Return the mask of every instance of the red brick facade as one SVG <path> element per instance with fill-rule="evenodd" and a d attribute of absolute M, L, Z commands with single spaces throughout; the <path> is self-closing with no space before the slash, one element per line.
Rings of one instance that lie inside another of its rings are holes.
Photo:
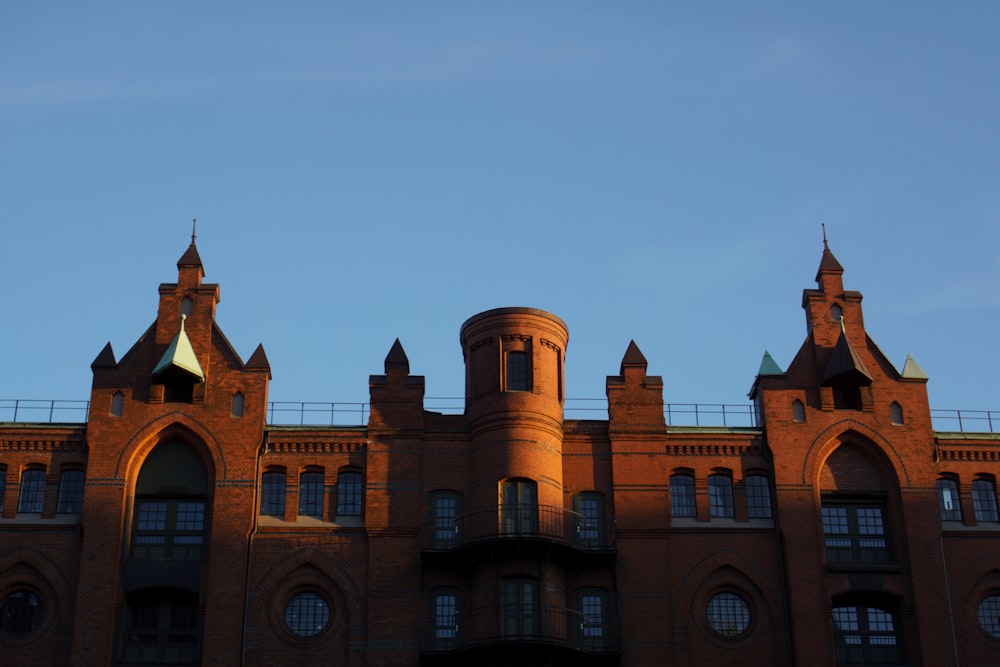
<path fill-rule="evenodd" d="M 219 286 L 207 284 L 194 241 L 178 263 L 178 282 L 161 285 L 157 320 L 120 360 L 108 345 L 95 360 L 89 415 L 84 425 L 0 422 L 0 663 L 15 665 L 622 665 L 899 665 L 1000 665 L 1000 525 L 994 488 L 1000 465 L 1000 434 L 934 431 L 923 372 L 913 363 L 896 370 L 864 330 L 860 293 L 843 289 L 841 264 L 825 248 L 814 289 L 804 290 L 807 338 L 785 372 L 766 357 L 751 390 L 756 426 L 675 426 L 665 418 L 662 379 L 647 375 L 647 362 L 634 342 L 626 349 L 619 374 L 607 378 L 607 419 L 565 419 L 563 365 L 570 332 L 560 318 L 532 308 L 500 308 L 471 317 L 460 330 L 467 372 L 464 414 L 425 411 L 423 377 L 413 376 L 399 341 L 388 351 L 384 375 L 371 376 L 368 423 L 354 427 L 282 426 L 267 423 L 269 365 L 262 347 L 243 362 L 214 322 Z"/>

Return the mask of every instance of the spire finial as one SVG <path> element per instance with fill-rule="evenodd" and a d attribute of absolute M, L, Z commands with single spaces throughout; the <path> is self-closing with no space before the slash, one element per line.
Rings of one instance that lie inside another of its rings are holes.
<path fill-rule="evenodd" d="M 827 236 L 826 234 L 825 223 L 821 223 L 821 225 L 823 233 L 823 238 L 824 248 L 828 250 Z"/>
<path fill-rule="evenodd" d="M 840 321 L 840 325 L 842 333 L 846 334 L 846 328 L 845 319 L 843 315 L 841 314 L 839 319 Z"/>
<path fill-rule="evenodd" d="M 196 244 L 195 243 L 196 235 L 196 227 L 197 219 L 193 217 L 193 227 L 192 231 L 191 240 L 192 245 Z"/>

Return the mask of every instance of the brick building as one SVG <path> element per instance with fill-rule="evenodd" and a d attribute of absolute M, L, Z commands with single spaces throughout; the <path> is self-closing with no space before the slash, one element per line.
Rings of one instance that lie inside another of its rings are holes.
<path fill-rule="evenodd" d="M 474 315 L 460 329 L 466 372 L 465 407 L 460 415 L 425 410 L 423 377 L 412 375 L 398 340 L 385 357 L 385 373 L 371 377 L 368 423 L 356 426 L 277 426 L 268 420 L 269 363 L 261 346 L 244 362 L 214 322 L 219 286 L 205 283 L 194 240 L 178 262 L 178 282 L 160 285 L 158 318 L 121 359 L 107 345 L 92 364 L 94 380 L 86 423 L 0 422 L 0 663 L 14 665 L 623 665 L 991 665 L 1000 663 L 1000 528 L 995 489 L 1000 463 L 1000 433 L 943 432 L 933 428 L 923 372 L 911 358 L 897 371 L 865 331 L 860 292 L 844 290 L 841 265 L 825 247 L 814 287 L 803 292 L 807 337 L 786 371 L 766 354 L 750 392 L 753 406 L 747 426 L 677 426 L 665 417 L 663 386 L 634 342 L 626 347 L 619 372 L 607 378 L 607 419 L 568 419 L 562 372 L 569 330 L 557 316 L 532 308 L 503 308 Z"/>

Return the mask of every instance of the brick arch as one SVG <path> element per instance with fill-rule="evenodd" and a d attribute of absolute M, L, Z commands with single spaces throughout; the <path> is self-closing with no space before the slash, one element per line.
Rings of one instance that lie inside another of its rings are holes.
<path fill-rule="evenodd" d="M 4 554 L 0 559 L 0 601 L 20 587 L 31 588 L 40 594 L 44 603 L 54 608 L 54 612 L 44 620 L 45 626 L 40 634 L 24 645 L 35 645 L 43 641 L 52 641 L 53 634 L 57 634 L 72 626 L 74 587 L 62 571 L 43 552 L 31 547 L 18 547 Z M 19 642 L 13 641 L 10 646 L 16 647 Z"/>
<path fill-rule="evenodd" d="M 335 559 L 330 557 L 313 548 L 304 548 L 284 558 L 269 569 L 251 595 L 248 607 L 248 613 L 253 623 L 261 628 L 265 623 L 273 600 L 284 589 L 293 585 L 296 580 L 322 585 L 324 579 L 335 587 L 339 602 L 347 613 L 347 629 L 354 641 L 363 631 L 365 613 L 362 591 L 346 569 Z"/>
<path fill-rule="evenodd" d="M 780 621 L 783 600 L 781 589 L 762 566 L 733 549 L 723 548 L 709 554 L 691 568 L 684 576 L 677 590 L 671 612 L 675 626 L 679 627 L 689 622 L 691 606 L 695 602 L 699 592 L 719 581 L 741 582 L 754 592 L 766 605 L 769 618 L 776 624 Z"/>
<path fill-rule="evenodd" d="M 142 465 L 149 453 L 161 442 L 175 439 L 183 441 L 194 449 L 201 457 L 205 465 L 209 489 L 213 486 L 214 480 L 226 478 L 226 462 L 222 447 L 210 430 L 198 421 L 180 412 L 174 412 L 151 421 L 139 429 L 129 440 L 119 453 L 115 470 L 116 476 L 126 480 L 126 488 L 133 488 Z"/>
<path fill-rule="evenodd" d="M 800 483 L 818 487 L 823 469 L 831 455 L 842 446 L 848 444 L 866 454 L 877 468 L 889 489 L 898 488 L 901 482 L 908 486 L 910 482 L 908 472 L 902 459 L 890 442 L 869 426 L 852 419 L 846 419 L 831 425 L 818 434 L 810 444 L 803 460 Z"/>

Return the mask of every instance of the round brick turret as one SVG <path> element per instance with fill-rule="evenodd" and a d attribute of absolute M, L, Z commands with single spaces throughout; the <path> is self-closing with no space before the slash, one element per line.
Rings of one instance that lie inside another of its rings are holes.
<path fill-rule="evenodd" d="M 569 330 L 561 319 L 543 310 L 518 306 L 490 310 L 471 317 L 462 325 L 460 337 L 466 366 L 466 413 L 472 438 L 473 505 L 481 507 L 495 505 L 498 499 L 499 483 L 506 479 L 523 478 L 537 483 L 539 506 L 562 506 L 562 433 L 564 389 L 563 366 Z"/>

